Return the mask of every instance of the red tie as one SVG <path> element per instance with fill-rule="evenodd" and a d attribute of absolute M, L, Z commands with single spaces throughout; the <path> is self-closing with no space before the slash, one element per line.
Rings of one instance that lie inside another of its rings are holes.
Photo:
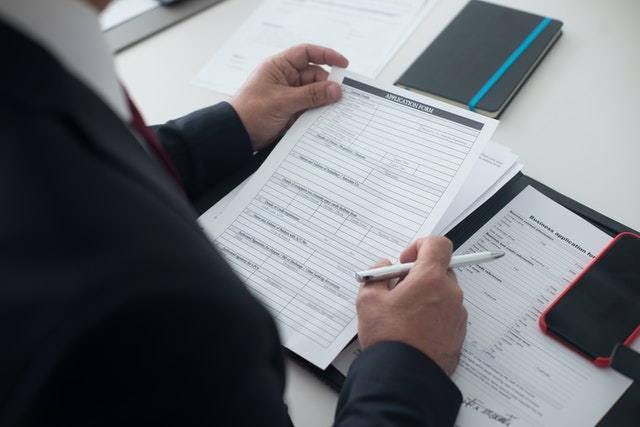
<path fill-rule="evenodd" d="M 145 140 L 150 148 L 154 151 L 157 156 L 162 162 L 173 177 L 180 188 L 183 189 L 181 178 L 175 166 L 153 132 L 151 130 L 145 123 L 140 113 L 126 91 L 125 92 L 131 113 L 132 113 L 132 120 L 131 124 Z"/>

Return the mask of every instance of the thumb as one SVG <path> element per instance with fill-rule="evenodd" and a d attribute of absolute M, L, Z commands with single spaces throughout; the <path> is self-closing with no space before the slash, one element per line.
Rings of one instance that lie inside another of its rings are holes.
<path fill-rule="evenodd" d="M 292 96 L 289 105 L 296 110 L 294 113 L 308 109 L 332 103 L 340 99 L 341 95 L 341 89 L 338 83 L 331 81 L 323 81 L 321 82 L 316 82 L 297 87 L 292 88 Z"/>
<path fill-rule="evenodd" d="M 389 279 L 384 279 L 380 280 L 365 282 L 360 282 L 360 294 L 368 292 L 370 293 L 375 292 L 380 292 L 380 290 L 389 291 Z M 389 266 L 392 264 L 388 259 L 381 259 L 370 268 L 375 268 Z"/>

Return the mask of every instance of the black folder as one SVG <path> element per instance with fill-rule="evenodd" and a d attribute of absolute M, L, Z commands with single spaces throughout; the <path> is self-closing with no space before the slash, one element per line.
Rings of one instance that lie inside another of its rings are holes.
<path fill-rule="evenodd" d="M 562 22 L 534 14 L 477 0 L 471 0 L 394 84 L 492 117 L 498 117 L 561 34 Z"/>
<path fill-rule="evenodd" d="M 638 232 L 558 192 L 538 181 L 520 172 L 493 196 L 450 231 L 447 235 L 456 249 L 467 240 L 525 188 L 530 186 L 586 220 L 612 237 L 622 232 Z M 636 380 L 599 423 L 597 427 L 611 427 L 636 426 L 637 418 L 633 417 L 629 418 L 629 414 L 640 414 L 640 385 Z M 299 356 L 292 352 L 288 351 L 290 358 L 308 369 L 323 381 L 336 390 L 340 390 L 345 380 L 345 376 L 332 365 L 323 371 Z"/>

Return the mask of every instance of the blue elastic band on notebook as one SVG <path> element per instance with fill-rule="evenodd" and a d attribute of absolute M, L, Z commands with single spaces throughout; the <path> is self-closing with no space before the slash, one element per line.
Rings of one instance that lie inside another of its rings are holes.
<path fill-rule="evenodd" d="M 476 105 L 480 100 L 502 76 L 515 61 L 537 37 L 551 21 L 551 18 L 545 18 L 531 33 L 496 72 L 485 84 L 475 96 L 471 100 L 468 105 L 471 111 L 475 111 Z"/>

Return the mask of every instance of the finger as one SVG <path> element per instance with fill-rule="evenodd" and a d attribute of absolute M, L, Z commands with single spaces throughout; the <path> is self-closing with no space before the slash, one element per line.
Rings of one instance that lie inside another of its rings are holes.
<path fill-rule="evenodd" d="M 378 292 L 384 290 L 389 291 L 389 279 L 385 279 L 383 280 L 363 282 L 360 283 L 360 293 L 367 292 Z M 375 268 L 387 266 L 391 265 L 391 262 L 387 259 L 380 260 L 370 268 Z"/>
<path fill-rule="evenodd" d="M 303 44 L 292 47 L 282 53 L 283 57 L 295 68 L 299 70 L 303 69 L 310 63 L 326 65 L 332 66 L 347 67 L 349 62 L 348 62 L 347 58 L 332 49 L 311 44 Z"/>
<path fill-rule="evenodd" d="M 399 262 L 402 263 L 414 262 L 417 258 L 417 245 L 416 247 L 417 240 L 413 242 L 408 246 L 408 247 L 403 250 L 399 257 Z"/>
<path fill-rule="evenodd" d="M 431 236 L 416 241 L 417 255 L 416 262 L 423 262 L 447 268 L 451 260 L 453 246 L 451 241 L 447 238 L 442 236 Z"/>
<path fill-rule="evenodd" d="M 291 114 L 300 111 L 328 104 L 337 101 L 341 96 L 341 89 L 339 83 L 328 81 L 322 81 L 308 84 L 303 86 L 288 88 L 285 103 Z"/>
<path fill-rule="evenodd" d="M 402 252 L 400 256 L 400 262 L 415 262 L 415 267 L 411 269 L 407 277 L 418 272 L 425 272 L 433 268 L 441 270 L 447 270 L 451 259 L 452 249 L 452 244 L 450 240 L 441 236 L 429 236 L 415 241 Z"/>
<path fill-rule="evenodd" d="M 301 86 L 315 82 L 328 80 L 329 73 L 325 69 L 320 66 L 316 65 L 310 65 L 304 69 L 299 71 L 299 82 Z"/>

